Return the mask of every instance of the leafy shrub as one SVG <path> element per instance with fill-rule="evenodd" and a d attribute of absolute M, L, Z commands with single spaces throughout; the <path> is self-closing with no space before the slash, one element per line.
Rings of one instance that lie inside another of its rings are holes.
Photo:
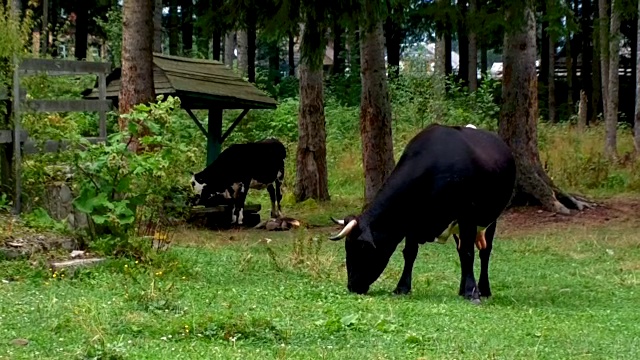
<path fill-rule="evenodd" d="M 122 34 L 122 10 L 118 5 L 114 5 L 106 14 L 106 21 L 99 17 L 95 17 L 96 24 L 103 30 L 107 37 L 107 44 L 109 44 L 109 52 L 112 62 L 115 67 L 119 67 L 121 62 Z"/>
<path fill-rule="evenodd" d="M 33 23 L 32 17 L 34 12 L 28 8 L 22 19 L 15 18 L 9 6 L 5 6 L 4 2 L 0 2 L 0 89 L 4 90 L 11 84 L 13 72 L 13 56 L 21 56 L 26 52 L 29 39 L 31 35 L 31 31 Z M 3 118 L 7 111 L 5 102 L 0 102 L 0 122 Z"/>
<path fill-rule="evenodd" d="M 75 179 L 78 196 L 73 205 L 80 211 L 89 215 L 92 222 L 91 237 L 95 239 L 104 235 L 110 235 L 113 241 L 119 241 L 131 237 L 137 217 L 161 216 L 165 218 L 171 216 L 178 216 L 186 204 L 188 173 L 188 166 L 194 164 L 197 159 L 194 155 L 196 151 L 191 143 L 181 138 L 180 130 L 181 124 L 175 122 L 172 114 L 180 103 L 178 98 L 169 97 L 166 101 L 161 101 L 160 96 L 157 102 L 149 105 L 137 104 L 132 112 L 124 116 L 130 121 L 127 131 L 115 133 L 109 136 L 107 143 L 89 144 L 86 140 L 78 139 L 78 143 L 87 150 L 74 152 L 73 164 L 77 174 Z M 148 150 L 137 153 L 129 151 L 128 147 L 131 136 L 139 137 L 141 144 Z M 140 137 L 138 124 L 142 124 L 150 130 L 150 134 Z M 178 204 L 173 215 L 167 213 L 166 204 L 171 202 Z M 147 214 L 138 213 L 142 208 Z"/>

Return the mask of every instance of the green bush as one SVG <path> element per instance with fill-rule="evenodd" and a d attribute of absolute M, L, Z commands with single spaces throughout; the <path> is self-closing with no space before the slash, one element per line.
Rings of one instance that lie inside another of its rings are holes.
<path fill-rule="evenodd" d="M 197 151 L 192 142 L 186 141 L 181 135 L 182 124 L 174 121 L 173 113 L 180 105 L 179 99 L 171 97 L 162 102 L 159 97 L 157 102 L 147 105 L 140 104 L 134 107 L 133 111 L 125 116 L 129 121 L 128 131 L 111 134 L 106 143 L 90 144 L 81 139 L 77 141 L 87 149 L 73 152 L 73 164 L 76 172 L 75 183 L 78 197 L 74 202 L 75 207 L 80 211 L 89 215 L 94 225 L 91 235 L 94 239 L 104 235 L 112 235 L 114 240 L 130 238 L 137 217 L 167 215 L 166 203 L 186 204 L 188 173 L 189 165 L 193 166 L 197 159 L 194 155 Z M 132 136 L 138 137 L 142 146 L 149 150 L 139 152 L 129 151 L 128 147 Z M 150 134 L 141 136 L 138 123 L 150 129 Z M 143 215 L 138 212 L 143 210 L 149 213 Z"/>

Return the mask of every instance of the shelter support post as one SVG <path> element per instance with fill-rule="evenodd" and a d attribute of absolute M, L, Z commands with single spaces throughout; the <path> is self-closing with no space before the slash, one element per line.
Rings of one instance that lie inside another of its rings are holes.
<path fill-rule="evenodd" d="M 209 136 L 207 138 L 207 166 L 209 166 L 219 155 L 221 151 L 222 123 L 222 116 L 223 110 L 220 108 L 210 108 L 208 112 L 208 132 Z"/>

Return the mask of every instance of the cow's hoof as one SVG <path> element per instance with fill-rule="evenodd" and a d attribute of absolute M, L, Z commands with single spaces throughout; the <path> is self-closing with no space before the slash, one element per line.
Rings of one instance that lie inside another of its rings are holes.
<path fill-rule="evenodd" d="M 475 305 L 479 305 L 481 304 L 481 300 L 479 298 L 475 299 L 477 298 L 473 298 L 469 300 L 471 304 Z"/>
<path fill-rule="evenodd" d="M 411 289 L 410 288 L 402 287 L 396 287 L 393 292 L 393 294 L 398 295 L 408 295 L 411 291 Z"/>
<path fill-rule="evenodd" d="M 481 284 L 478 286 L 479 288 L 480 297 L 484 297 L 487 298 L 492 296 L 491 290 L 490 290 L 489 286 L 483 285 Z"/>

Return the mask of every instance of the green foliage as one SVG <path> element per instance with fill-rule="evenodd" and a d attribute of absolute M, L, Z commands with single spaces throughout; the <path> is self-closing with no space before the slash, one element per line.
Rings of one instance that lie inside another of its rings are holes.
<path fill-rule="evenodd" d="M 119 67 L 121 63 L 122 35 L 122 8 L 116 4 L 110 9 L 109 9 L 106 15 L 106 20 L 96 16 L 94 19 L 98 25 L 106 35 L 109 46 L 109 50 L 112 60 L 112 62 L 115 67 Z"/>
<path fill-rule="evenodd" d="M 557 185 L 563 188 L 598 195 L 610 195 L 637 191 L 640 184 L 640 177 L 637 170 L 640 166 L 640 161 L 630 156 L 633 152 L 632 130 L 620 128 L 618 132 L 618 146 L 620 153 L 625 154 L 619 162 L 612 162 L 606 159 L 602 152 L 604 139 L 604 129 L 602 125 L 592 126 L 584 132 L 579 131 L 568 124 L 560 125 L 552 125 L 541 123 L 538 127 L 541 158 L 548 173 Z"/>
<path fill-rule="evenodd" d="M 52 219 L 45 209 L 38 207 L 31 212 L 24 214 L 23 218 L 25 225 L 31 228 L 42 231 L 48 231 L 52 230 L 58 232 L 64 233 L 70 231 L 66 223 Z"/>
<path fill-rule="evenodd" d="M 78 173 L 76 186 L 79 196 L 73 203 L 78 210 L 89 215 L 95 226 L 92 230 L 92 239 L 109 234 L 114 241 L 128 239 L 135 224 L 137 212 L 143 204 L 147 212 L 164 212 L 165 201 L 182 200 L 183 204 L 186 196 L 185 190 L 187 178 L 185 168 L 175 166 L 193 164 L 196 160 L 194 147 L 188 141 L 180 138 L 180 124 L 174 120 L 172 113 L 180 104 L 179 99 L 171 97 L 162 102 L 159 96 L 158 102 L 148 105 L 138 104 L 132 112 L 124 116 L 129 120 L 129 131 L 115 133 L 110 135 L 106 144 L 101 143 L 93 145 L 78 139 L 79 144 L 84 146 L 87 150 L 74 152 L 73 164 Z M 132 137 L 138 137 L 142 146 L 152 150 L 135 153 L 128 149 Z M 139 125 L 148 128 L 151 134 L 141 136 Z"/>
<path fill-rule="evenodd" d="M 2 193 L 0 196 L 0 213 L 3 212 L 8 212 L 11 210 L 12 206 L 12 202 L 9 197 L 6 193 Z"/>
<path fill-rule="evenodd" d="M 436 77 L 423 75 L 417 71 L 413 73 L 401 73 L 400 77 L 390 85 L 390 91 L 395 122 L 397 128 L 410 129 L 423 128 L 429 124 L 436 123 L 451 125 L 465 125 L 470 123 L 480 127 L 496 131 L 499 108 L 495 101 L 495 91 L 500 86 L 498 82 L 490 79 L 481 83 L 477 91 L 470 94 L 452 77 L 445 80 L 450 90 L 445 96 L 437 91 L 438 86 Z"/>
<path fill-rule="evenodd" d="M 299 78 L 289 76 L 282 78 L 278 84 L 274 84 L 273 78 L 273 74 L 270 74 L 271 71 L 260 68 L 256 68 L 256 81 L 255 85 L 262 90 L 268 93 L 269 95 L 277 100 L 297 97 L 299 93 Z"/>
<path fill-rule="evenodd" d="M 15 56 L 22 57 L 27 49 L 26 46 L 29 40 L 33 23 L 32 19 L 33 13 L 32 9 L 27 9 L 22 19 L 16 17 L 12 12 L 10 6 L 6 6 L 0 1 L 0 90 L 6 89 L 12 84 L 13 68 L 14 63 L 13 58 Z M 0 120 L 6 112 L 5 102 L 0 101 Z"/>

